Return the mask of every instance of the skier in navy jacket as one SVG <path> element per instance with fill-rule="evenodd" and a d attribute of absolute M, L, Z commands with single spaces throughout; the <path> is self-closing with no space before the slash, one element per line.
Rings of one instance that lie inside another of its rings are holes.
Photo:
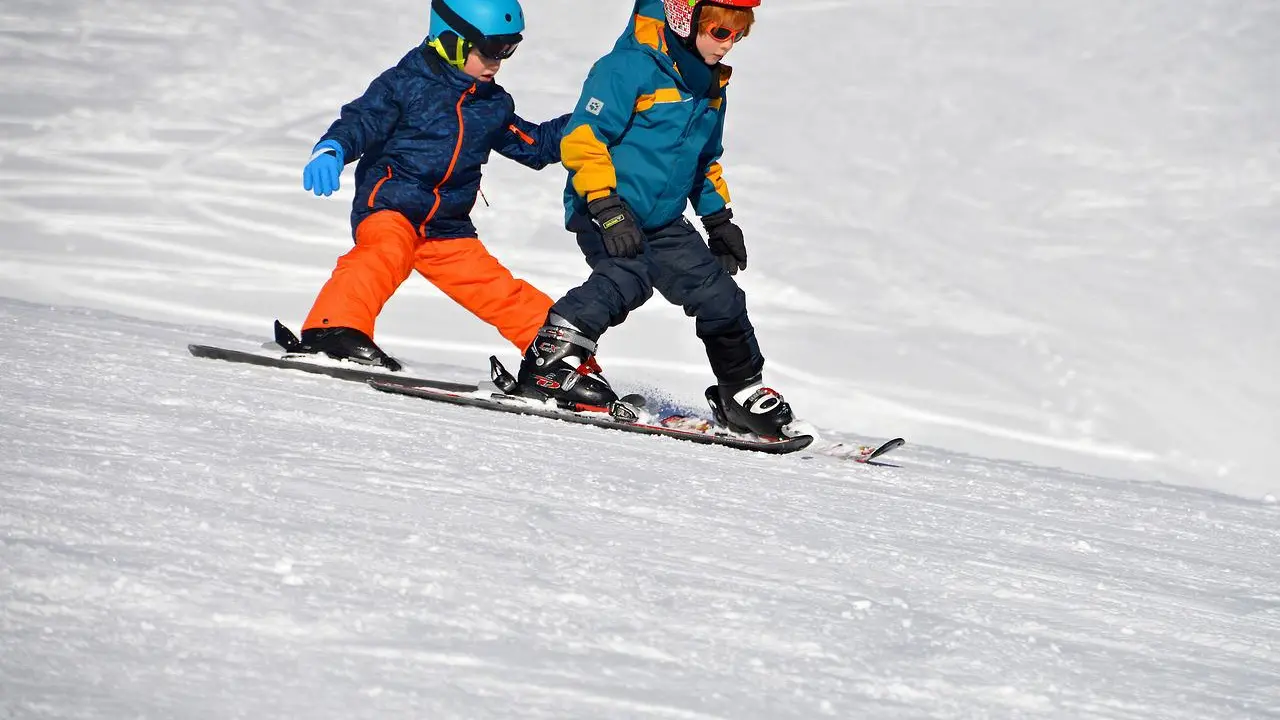
<path fill-rule="evenodd" d="M 522 351 L 531 344 L 553 301 L 526 281 L 517 279 L 485 249 L 470 218 L 480 185 L 481 168 L 493 150 L 536 170 L 560 161 L 560 137 L 569 115 L 536 125 L 517 116 L 512 98 L 493 78 L 521 40 L 525 22 L 519 0 L 433 0 L 428 40 L 374 80 L 364 95 L 348 104 L 315 147 L 304 172 L 304 188 L 326 197 L 338 189 L 343 164 L 359 157 L 355 173 L 356 192 L 351 217 L 355 247 L 340 259 L 304 322 L 299 350 L 400 370 L 400 365 L 373 342 L 375 320 L 387 300 L 414 269 L 467 309 L 496 328 Z"/>

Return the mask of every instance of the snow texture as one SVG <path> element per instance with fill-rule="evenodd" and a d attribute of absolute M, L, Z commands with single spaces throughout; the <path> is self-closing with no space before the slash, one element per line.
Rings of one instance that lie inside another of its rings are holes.
<path fill-rule="evenodd" d="M 1270 0 L 1085 2 L 780 0 L 761 7 L 758 27 L 736 51 L 725 165 L 752 257 L 742 283 L 769 362 L 767 377 L 828 440 L 857 442 L 904 434 L 912 443 L 877 468 L 811 455 L 768 457 L 382 395 L 354 383 L 190 358 L 188 341 L 260 350 L 274 316 L 296 326 L 349 238 L 350 172 L 340 198 L 316 199 L 300 190 L 301 164 L 335 113 L 425 33 L 426 3 L 7 0 L 0 9 L 0 547 L 0 719 L 25 718 L 1244 718 L 1280 717 L 1280 536 L 1274 454 L 1280 366 L 1280 93 L 1280 6 Z M 533 173 L 495 158 L 475 217 L 485 242 L 514 271 L 556 296 L 587 272 L 561 220 L 562 169 Z M 500 77 L 532 120 L 564 113 L 592 62 L 613 44 L 630 2 L 526 2 L 530 31 Z M 386 307 L 377 338 L 420 373 L 461 382 L 484 376 L 486 355 L 516 351 L 416 276 Z M 619 385 L 695 405 L 710 378 L 690 320 L 657 298 L 602 342 L 602 364 Z"/>

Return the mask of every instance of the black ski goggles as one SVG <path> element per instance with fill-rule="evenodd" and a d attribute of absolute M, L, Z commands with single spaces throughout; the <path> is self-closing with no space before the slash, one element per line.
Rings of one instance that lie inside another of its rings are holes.
<path fill-rule="evenodd" d="M 478 41 L 472 41 L 472 45 L 480 54 L 489 59 L 499 61 L 509 59 L 514 53 L 522 39 L 522 34 L 514 34 L 491 36 L 486 36 Z"/>

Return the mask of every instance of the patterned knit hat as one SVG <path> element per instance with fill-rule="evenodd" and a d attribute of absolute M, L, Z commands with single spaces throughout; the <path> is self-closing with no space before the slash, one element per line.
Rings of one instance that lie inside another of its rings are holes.
<path fill-rule="evenodd" d="M 760 6 L 761 0 L 664 0 L 667 26 L 680 38 L 689 39 L 691 35 L 698 6 L 705 3 L 738 8 L 752 8 Z"/>

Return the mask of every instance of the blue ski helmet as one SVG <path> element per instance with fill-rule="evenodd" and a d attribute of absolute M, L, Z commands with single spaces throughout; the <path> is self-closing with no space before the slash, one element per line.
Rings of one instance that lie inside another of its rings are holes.
<path fill-rule="evenodd" d="M 523 12 L 518 0 L 432 0 L 431 23 L 427 43 L 452 66 L 462 70 L 472 47 L 490 59 L 505 60 L 511 56 L 522 39 L 521 33 L 525 26 Z"/>
<path fill-rule="evenodd" d="M 432 39 L 439 38 L 442 33 L 449 32 L 476 45 L 489 38 L 507 38 L 520 35 L 525 28 L 525 20 L 519 0 L 432 0 L 431 7 L 430 35 Z"/>

